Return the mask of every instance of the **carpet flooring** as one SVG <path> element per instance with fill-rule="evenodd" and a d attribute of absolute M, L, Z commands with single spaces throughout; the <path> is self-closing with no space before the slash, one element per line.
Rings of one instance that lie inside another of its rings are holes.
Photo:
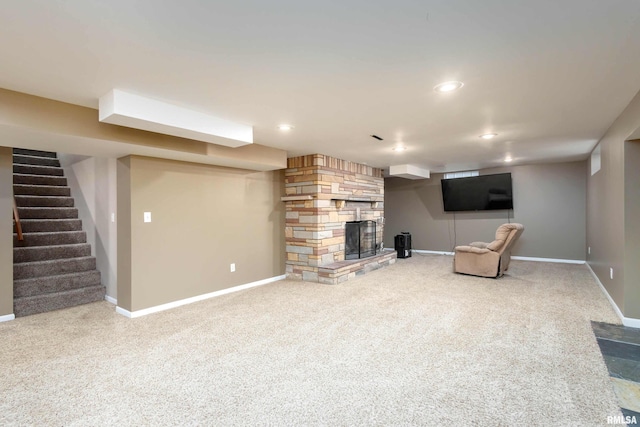
<path fill-rule="evenodd" d="M 356 425 L 599 426 L 607 424 L 607 417 L 621 415 L 590 321 L 619 323 L 618 318 L 585 266 L 513 261 L 507 275 L 497 280 L 452 274 L 451 256 L 415 255 L 393 265 L 339 285 L 282 281 L 132 320 L 115 314 L 113 305 L 102 302 L 22 318 L 0 324 L 0 425 L 106 426 L 111 425 L 275 425 Z"/>

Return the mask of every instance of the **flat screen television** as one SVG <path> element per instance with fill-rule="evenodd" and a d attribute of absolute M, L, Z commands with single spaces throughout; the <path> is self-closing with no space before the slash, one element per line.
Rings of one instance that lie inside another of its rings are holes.
<path fill-rule="evenodd" d="M 444 209 L 446 212 L 463 211 L 500 210 L 513 209 L 512 183 L 510 173 L 504 173 L 500 174 L 484 175 L 473 177 L 446 179 L 441 180 Z"/>

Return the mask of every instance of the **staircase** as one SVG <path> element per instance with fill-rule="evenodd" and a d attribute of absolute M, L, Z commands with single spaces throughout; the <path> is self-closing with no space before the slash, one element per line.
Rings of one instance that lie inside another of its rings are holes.
<path fill-rule="evenodd" d="M 105 299 L 105 288 L 101 283 L 100 272 L 96 270 L 96 258 L 91 256 L 91 247 L 86 241 L 86 237 L 65 177 L 56 153 L 22 149 L 13 149 L 13 184 L 15 198 L 22 226 L 24 241 L 19 241 L 14 228 L 14 315 L 18 317 L 60 309 Z"/>

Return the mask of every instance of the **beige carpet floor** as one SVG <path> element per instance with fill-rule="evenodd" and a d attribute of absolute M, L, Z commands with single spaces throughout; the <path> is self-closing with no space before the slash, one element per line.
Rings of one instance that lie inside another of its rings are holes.
<path fill-rule="evenodd" d="M 497 280 L 455 275 L 451 272 L 451 256 L 417 255 L 394 265 L 336 286 L 283 281 L 132 320 L 115 314 L 113 305 L 104 302 L 23 318 L 0 324 L 0 425 L 102 426 L 177 425 L 298 425 L 553 426 L 606 426 L 607 416 L 620 415 L 613 389 L 589 321 L 620 322 L 585 266 L 513 261 L 509 275 Z"/>

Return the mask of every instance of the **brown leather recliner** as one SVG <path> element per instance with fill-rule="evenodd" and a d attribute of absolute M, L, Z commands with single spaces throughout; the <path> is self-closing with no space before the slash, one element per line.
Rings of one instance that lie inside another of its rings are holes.
<path fill-rule="evenodd" d="M 466 246 L 459 246 L 455 247 L 454 263 L 454 272 L 485 277 L 497 278 L 502 276 L 509 266 L 511 255 L 511 249 L 514 244 L 522 233 L 524 229 L 523 224 L 513 223 L 501 225 L 496 232 L 495 240 L 490 243 L 478 242 L 474 242 Z"/>

